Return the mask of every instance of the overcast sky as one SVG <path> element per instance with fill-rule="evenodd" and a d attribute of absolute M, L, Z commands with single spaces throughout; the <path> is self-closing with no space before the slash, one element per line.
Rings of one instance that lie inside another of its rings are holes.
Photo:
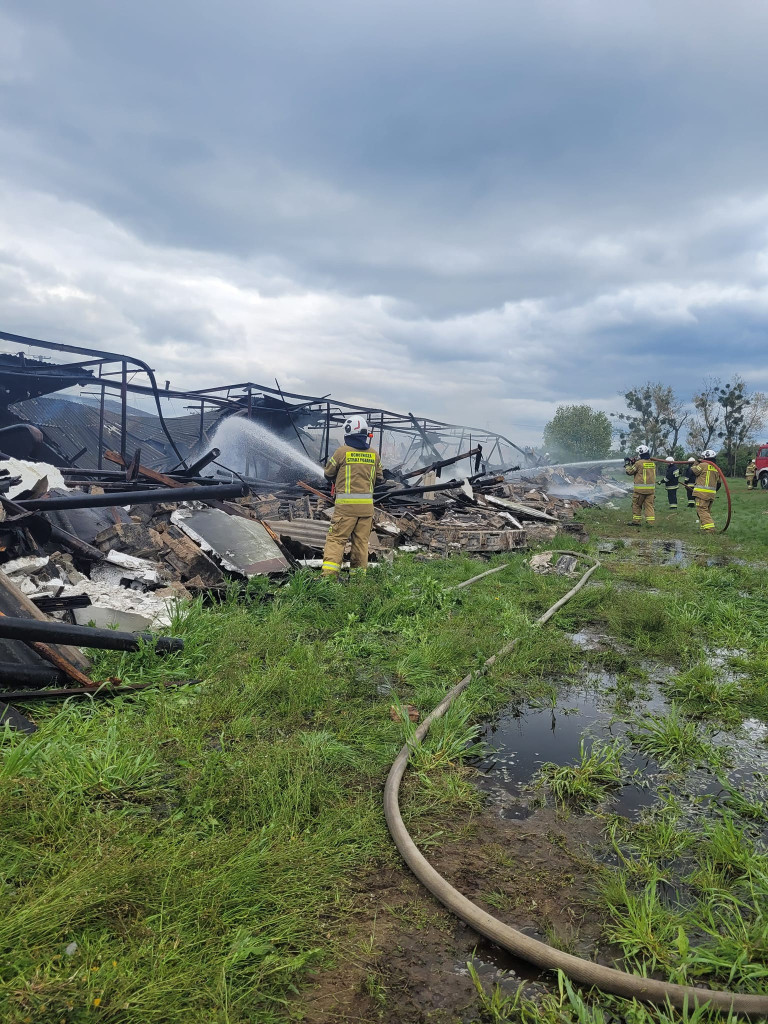
<path fill-rule="evenodd" d="M 249 379 L 295 391 L 324 394 L 496 429 L 523 443 L 535 442 L 558 403 L 585 402 L 615 412 L 619 390 L 659 378 L 690 394 L 704 375 L 741 372 L 754 387 L 768 388 L 768 4 L 759 0 L 471 0 L 133 0 L 5 0 L 0 13 L 0 330 L 136 353 L 177 386 L 200 387 Z"/>

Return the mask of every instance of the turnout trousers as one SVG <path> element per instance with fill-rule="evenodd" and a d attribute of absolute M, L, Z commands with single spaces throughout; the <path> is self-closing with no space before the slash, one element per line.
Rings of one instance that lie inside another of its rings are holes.
<path fill-rule="evenodd" d="M 714 499 L 696 496 L 696 508 L 701 530 L 712 530 L 716 527 L 711 514 L 711 507 Z"/>
<path fill-rule="evenodd" d="M 686 486 L 687 502 L 688 507 L 695 507 L 695 501 L 693 493 L 693 485 L 689 486 Z"/>
<path fill-rule="evenodd" d="M 677 487 L 673 488 L 667 488 L 667 495 L 670 509 L 675 510 L 677 509 L 677 497 L 678 491 Z"/>
<path fill-rule="evenodd" d="M 351 539 L 350 567 L 355 568 L 368 568 L 368 545 L 373 523 L 373 511 L 372 504 L 363 512 L 353 506 L 336 504 L 334 510 L 324 550 L 322 571 L 323 575 L 334 576 L 340 572 L 346 542 Z"/>
<path fill-rule="evenodd" d="M 655 523 L 655 496 L 654 492 L 644 492 L 636 491 L 633 493 L 632 506 L 632 515 L 634 523 L 640 524 L 644 515 L 646 523 L 651 524 Z"/>

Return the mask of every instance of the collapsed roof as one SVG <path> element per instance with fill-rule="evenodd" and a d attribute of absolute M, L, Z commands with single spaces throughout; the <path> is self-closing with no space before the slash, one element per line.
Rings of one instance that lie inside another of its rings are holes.
<path fill-rule="evenodd" d="M 232 415 L 256 422 L 317 463 L 326 458 L 341 435 L 344 420 L 352 413 L 364 413 L 375 430 L 374 445 L 403 473 L 427 461 L 447 459 L 480 443 L 486 467 L 498 470 L 520 460 L 526 453 L 509 439 L 493 431 L 447 423 L 422 416 L 353 404 L 327 396 L 310 396 L 288 392 L 249 381 L 190 391 L 158 387 L 152 368 L 133 356 L 36 339 L 0 331 L 0 339 L 15 346 L 69 353 L 83 358 L 71 363 L 50 363 L 21 354 L 0 356 L 0 426 L 31 424 L 42 430 L 46 459 L 56 464 L 101 470 L 105 451 L 112 449 L 123 456 L 140 448 L 142 464 L 165 471 L 184 464 L 209 447 L 220 423 Z M 280 480 L 279 454 L 258 452 L 244 466 L 246 476 L 262 474 Z M 171 399 L 183 399 L 190 413 L 170 418 L 166 414 Z M 87 388 L 88 401 L 84 403 L 76 396 L 50 396 L 77 386 Z M 130 396 L 153 399 L 153 413 L 130 406 Z"/>

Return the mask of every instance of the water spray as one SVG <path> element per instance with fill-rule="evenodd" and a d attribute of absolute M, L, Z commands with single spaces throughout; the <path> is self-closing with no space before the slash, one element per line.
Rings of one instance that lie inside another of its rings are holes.
<path fill-rule="evenodd" d="M 322 468 L 304 452 L 299 450 L 288 441 L 278 436 L 258 422 L 239 416 L 230 416 L 220 423 L 213 436 L 212 442 L 220 450 L 222 463 L 236 467 L 240 472 L 244 472 L 247 460 L 254 457 L 262 457 L 291 471 L 317 479 L 322 479 Z"/>
<path fill-rule="evenodd" d="M 599 459 L 571 462 L 558 462 L 546 463 L 538 466 L 518 467 L 513 471 L 522 473 L 545 469 L 560 469 L 576 467 L 597 466 L 616 464 L 622 464 L 623 458 L 616 458 L 614 459 Z"/>

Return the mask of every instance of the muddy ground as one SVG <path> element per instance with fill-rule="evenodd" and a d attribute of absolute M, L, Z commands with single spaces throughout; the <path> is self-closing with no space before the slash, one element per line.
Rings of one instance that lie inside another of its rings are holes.
<path fill-rule="evenodd" d="M 391 867 L 359 879 L 359 889 L 367 898 L 367 909 L 349 929 L 350 960 L 316 977 L 313 986 L 301 997 L 299 1011 L 307 1024 L 340 1024 L 346 1022 L 397 1024 L 466 1024 L 478 1020 L 477 995 L 466 964 L 471 961 L 487 988 L 497 981 L 511 995 L 525 981 L 527 995 L 533 996 L 544 988 L 535 969 L 494 947 L 449 913 L 409 873 Z M 601 927 L 590 909 L 591 880 L 596 867 L 589 850 L 600 844 L 600 820 L 572 814 L 566 822 L 552 808 L 541 808 L 522 821 L 502 818 L 502 806 L 491 801 L 472 823 L 465 839 L 430 849 L 430 863 L 460 891 L 490 913 L 533 937 L 582 954 L 594 949 Z"/>
<path fill-rule="evenodd" d="M 615 715 L 616 673 L 591 671 L 574 680 L 554 679 L 559 692 L 557 707 L 511 707 L 486 725 L 482 736 L 493 752 L 477 763 L 476 782 L 486 801 L 470 823 L 456 822 L 460 839 L 447 830 L 426 852 L 432 865 L 461 892 L 494 916 L 537 939 L 580 956 L 614 965 L 620 954 L 600 941 L 604 917 L 594 901 L 596 875 L 612 856 L 605 842 L 603 817 L 540 806 L 539 795 L 529 785 L 543 760 L 568 761 L 578 754 L 579 739 L 590 735 L 607 740 L 626 731 Z M 529 998 L 551 989 L 552 980 L 495 947 L 442 908 L 404 867 L 391 866 L 357 880 L 357 906 L 363 898 L 367 909 L 348 926 L 348 957 L 333 970 L 318 974 L 294 1006 L 296 1017 L 310 1024 L 374 1024 L 475 1024 L 484 1020 L 467 962 L 471 962 L 488 993 L 496 982 L 504 993 L 512 996 L 522 984 Z M 603 559 L 679 567 L 727 564 L 727 560 L 699 555 L 676 541 L 641 541 L 630 537 L 617 548 L 614 541 L 600 546 Z M 660 776 L 655 763 L 638 755 L 625 756 L 626 779 L 609 801 L 611 810 L 633 818 L 653 801 L 657 785 L 671 781 Z M 639 663 L 647 677 L 634 699 L 646 710 L 664 710 L 664 684 L 672 668 L 650 659 Z M 760 740 L 725 733 L 736 761 L 729 777 L 734 784 L 766 758 Z M 685 799 L 698 800 L 720 786 L 703 771 L 680 774 L 671 785 Z M 569 639 L 582 650 L 623 652 L 621 647 L 588 625 Z M 723 667 L 719 651 L 709 651 L 711 665 Z"/>

